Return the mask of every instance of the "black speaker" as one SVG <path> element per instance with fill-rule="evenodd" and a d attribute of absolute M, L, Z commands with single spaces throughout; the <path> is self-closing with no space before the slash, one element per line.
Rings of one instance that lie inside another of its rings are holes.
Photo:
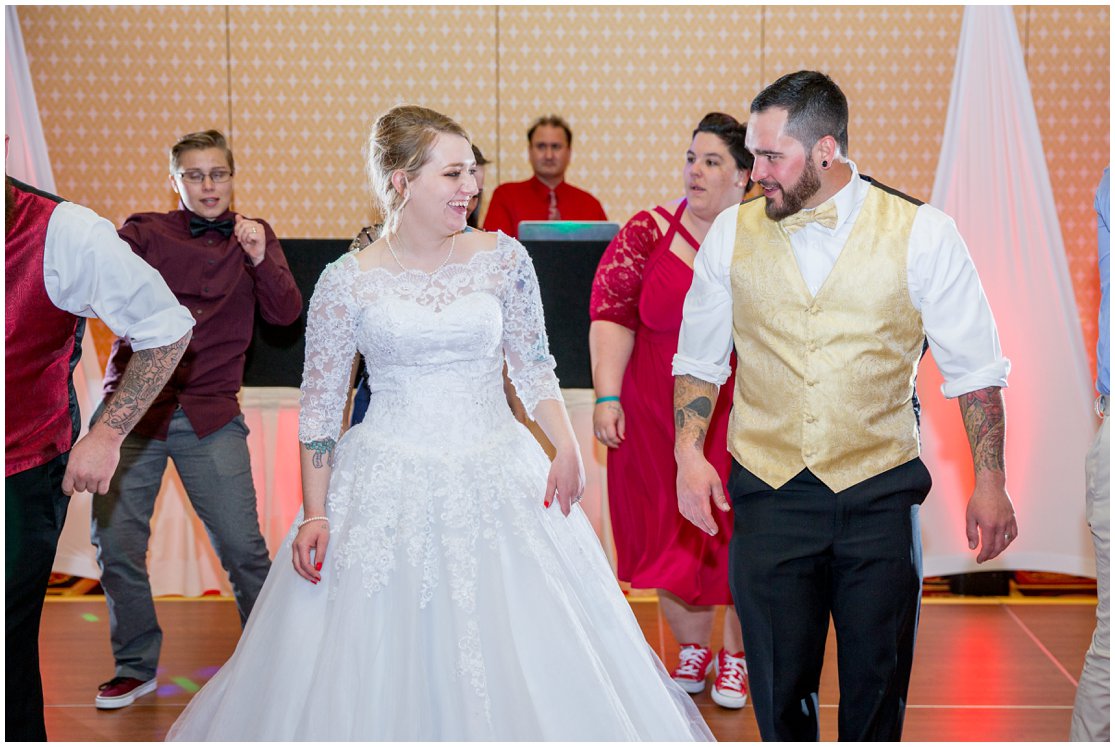
<path fill-rule="evenodd" d="M 588 343 L 590 294 L 595 272 L 601 257 L 609 242 L 598 240 L 523 240 L 524 245 L 531 257 L 538 277 L 550 349 L 557 362 L 556 373 L 562 388 L 593 388 Z"/>
<path fill-rule="evenodd" d="M 351 239 L 280 239 L 282 248 L 303 298 L 303 312 L 295 323 L 287 326 L 271 325 L 261 319 L 257 313 L 253 338 L 246 354 L 244 386 L 271 386 L 300 387 L 305 351 L 305 335 L 306 315 L 315 285 L 325 266 L 345 253 L 351 244 Z"/>

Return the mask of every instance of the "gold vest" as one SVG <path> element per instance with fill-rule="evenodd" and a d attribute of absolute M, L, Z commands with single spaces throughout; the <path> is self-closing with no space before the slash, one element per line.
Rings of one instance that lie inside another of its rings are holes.
<path fill-rule="evenodd" d="M 752 200 L 739 208 L 731 275 L 733 298 L 733 331 L 738 360 L 733 408 L 729 425 L 729 450 L 738 462 L 773 488 L 781 487 L 806 467 L 836 493 L 919 456 L 920 446 L 914 404 L 916 375 L 925 339 L 921 316 L 910 301 L 907 276 L 908 241 L 918 204 L 873 185 L 832 271 L 814 298 L 809 292 L 782 227 L 765 216 L 763 199 Z"/>

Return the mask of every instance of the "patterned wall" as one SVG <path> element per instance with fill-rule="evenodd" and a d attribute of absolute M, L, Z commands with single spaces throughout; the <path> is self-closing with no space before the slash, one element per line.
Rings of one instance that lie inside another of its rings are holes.
<path fill-rule="evenodd" d="M 1056 7 L 1030 6 L 1026 20 L 1018 25 L 1027 55 L 1027 67 L 1060 224 L 1088 354 L 1094 371 L 1099 284 L 1096 262 L 1096 221 L 1093 205 L 1094 191 L 1110 158 L 1110 20 L 1108 7 Z"/>
<path fill-rule="evenodd" d="M 928 202 L 930 198 L 946 119 L 963 7 L 870 7 L 769 8 L 765 9 L 764 86 L 783 74 L 800 69 L 820 69 L 836 79 L 849 100 L 849 151 L 860 170 L 901 191 Z"/>
<path fill-rule="evenodd" d="M 483 7 L 397 7 L 335 6 L 274 8 L 234 6 L 230 9 L 231 112 L 238 157 L 245 167 L 237 182 L 238 203 L 246 210 L 256 209 L 280 226 L 279 235 L 317 237 L 351 236 L 368 223 L 372 212 L 361 157 L 363 143 L 376 116 L 397 103 L 419 103 L 445 113 L 462 123 L 478 143 L 494 142 L 496 125 L 495 9 Z"/>
<path fill-rule="evenodd" d="M 180 134 L 210 128 L 229 130 L 227 29 L 225 10 L 211 6 L 117 7 L 50 6 L 17 9 L 58 194 L 90 207 L 119 225 L 130 213 L 142 210 L 172 210 L 178 203 L 168 184 L 168 148 Z"/>
<path fill-rule="evenodd" d="M 692 130 L 706 112 L 719 109 L 745 121 L 751 97 L 760 88 L 761 9 L 757 7 L 620 7 L 548 6 L 501 8 L 499 36 L 500 99 L 499 104 L 499 175 L 502 182 L 529 178 L 526 132 L 532 119 L 551 112 L 565 116 L 574 132 L 573 154 L 568 181 L 589 190 L 601 200 L 609 217 L 621 221 L 656 203 L 681 196 L 684 158 Z"/>
<path fill-rule="evenodd" d="M 458 118 L 492 159 L 488 187 L 528 176 L 524 129 L 537 115 L 556 111 L 569 119 L 576 134 L 569 180 L 597 194 L 612 218 L 623 221 L 640 208 L 679 195 L 682 159 L 689 133 L 701 115 L 716 108 L 743 117 L 755 92 L 782 73 L 808 66 L 832 73 L 851 99 L 851 153 L 863 171 L 915 196 L 930 197 L 963 11 L 961 7 L 627 6 L 421 7 L 148 7 L 23 6 L 19 14 L 59 192 L 119 222 L 131 211 L 172 208 L 176 202 L 166 183 L 165 148 L 182 132 L 214 126 L 231 134 L 238 159 L 237 208 L 270 219 L 281 236 L 346 237 L 372 217 L 359 150 L 375 115 L 398 101 L 423 103 Z M 1087 346 L 1094 347 L 1098 298 L 1091 195 L 1109 155 L 1110 100 L 1109 8 L 1021 6 L 1015 8 Z"/>

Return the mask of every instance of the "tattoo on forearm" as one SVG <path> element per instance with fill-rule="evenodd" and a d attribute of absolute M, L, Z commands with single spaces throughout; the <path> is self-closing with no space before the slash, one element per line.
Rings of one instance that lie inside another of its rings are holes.
<path fill-rule="evenodd" d="M 675 378 L 675 391 L 674 395 L 676 436 L 677 443 L 685 443 L 691 440 L 695 448 L 702 450 L 713 408 L 713 399 L 715 395 L 715 385 L 689 376 L 680 376 Z"/>
<path fill-rule="evenodd" d="M 152 402 L 163 388 L 185 351 L 191 338 L 191 333 L 187 333 L 178 341 L 165 346 L 134 352 L 127 366 L 119 387 L 105 408 L 101 421 L 121 435 L 127 435 L 145 413 Z"/>
<path fill-rule="evenodd" d="M 331 438 L 322 440 L 309 442 L 303 444 L 307 449 L 313 452 L 312 462 L 313 468 L 320 469 L 327 465 L 331 468 L 334 466 L 334 455 L 335 441 Z"/>
<path fill-rule="evenodd" d="M 1000 387 L 990 387 L 962 395 L 959 399 L 962 416 L 972 452 L 974 468 L 977 473 L 986 470 L 1001 472 L 1005 470 L 1004 448 L 1005 442 L 1005 411 Z"/>

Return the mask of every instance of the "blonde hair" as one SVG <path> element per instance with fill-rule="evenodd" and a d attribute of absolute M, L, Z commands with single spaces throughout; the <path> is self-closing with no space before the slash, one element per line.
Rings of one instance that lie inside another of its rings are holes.
<path fill-rule="evenodd" d="M 179 168 L 179 160 L 182 154 L 191 150 L 204 150 L 214 148 L 224 151 L 230 172 L 235 173 L 234 158 L 231 150 L 224 135 L 218 130 L 209 130 L 188 134 L 181 136 L 169 152 L 169 162 L 170 172 L 173 176 Z"/>
<path fill-rule="evenodd" d="M 397 229 L 401 213 L 410 196 L 409 184 L 401 195 L 392 183 L 392 175 L 397 171 L 403 171 L 408 180 L 415 178 L 422 167 L 429 161 L 433 145 L 440 134 L 454 134 L 469 140 L 468 133 L 451 118 L 427 108 L 411 105 L 401 105 L 391 109 L 379 117 L 373 125 L 365 149 L 366 168 L 373 195 L 378 203 L 384 219 L 383 233 L 394 233 Z"/>

